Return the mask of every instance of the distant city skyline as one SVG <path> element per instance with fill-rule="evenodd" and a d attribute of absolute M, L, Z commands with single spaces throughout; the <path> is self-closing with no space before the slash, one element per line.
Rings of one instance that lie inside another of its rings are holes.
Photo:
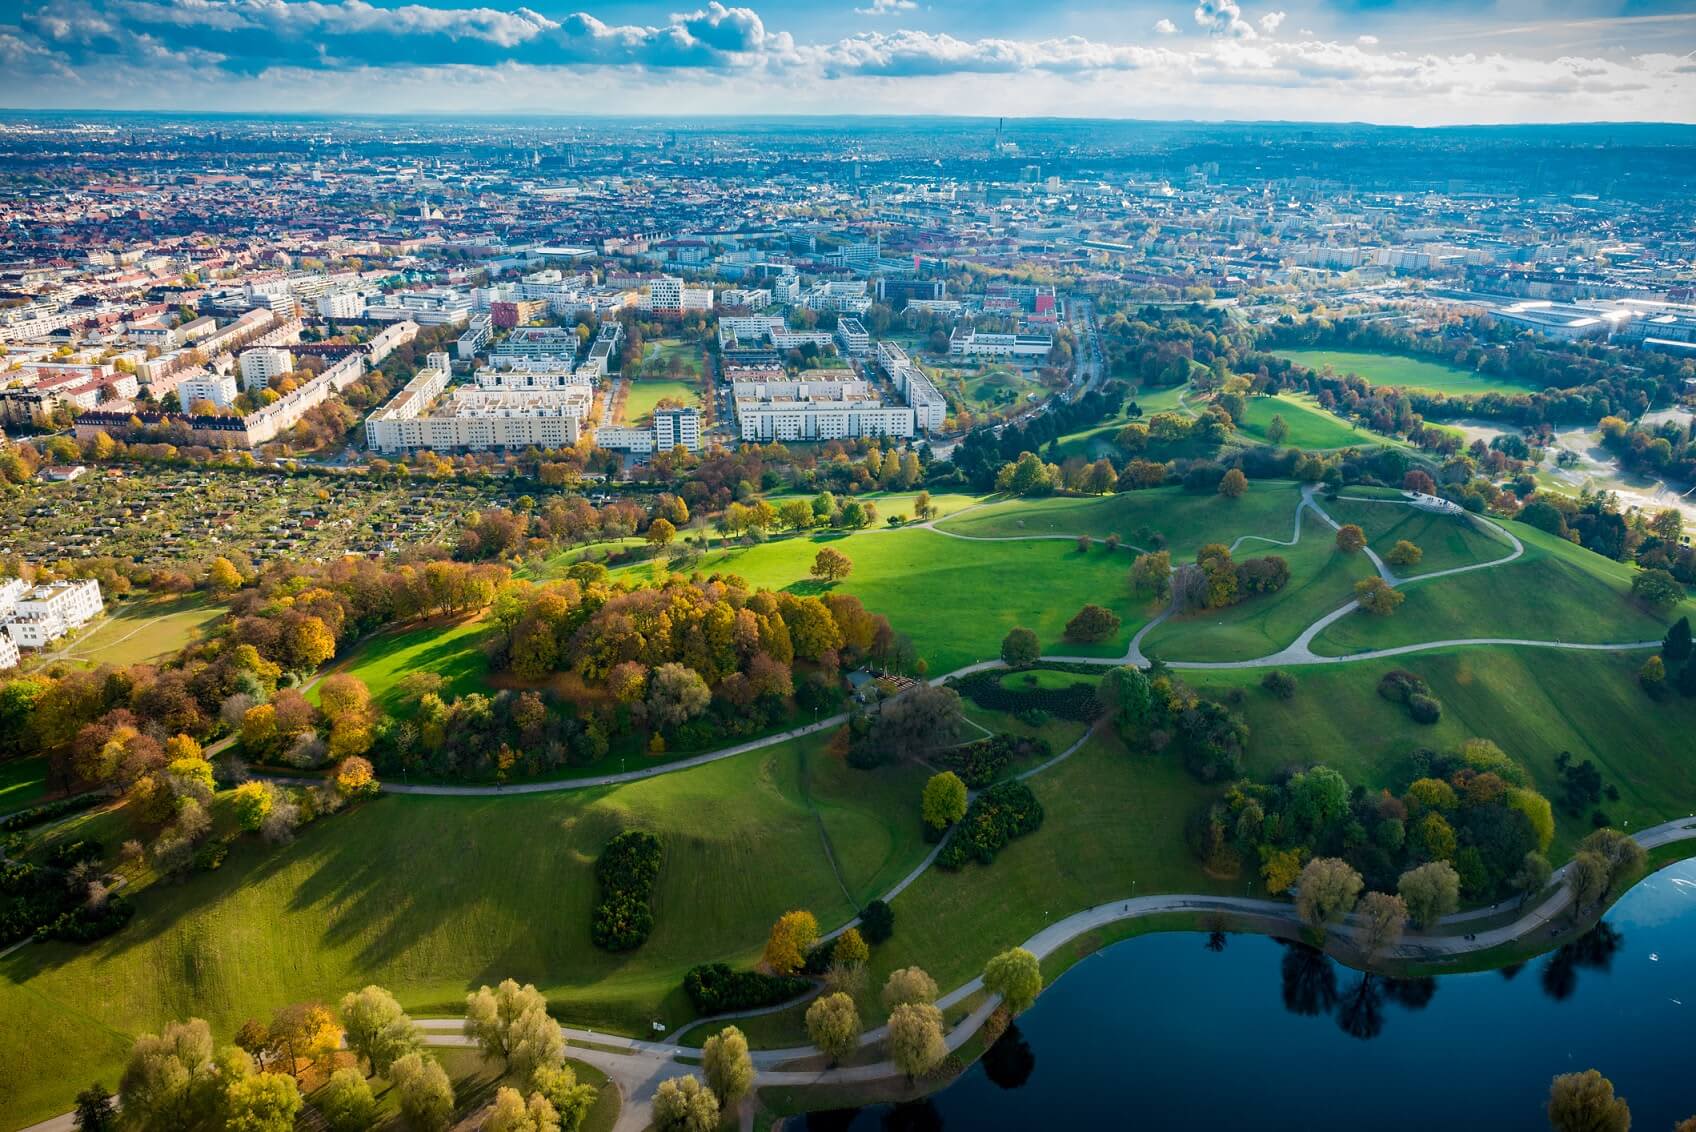
<path fill-rule="evenodd" d="M 1557 3 L 1361 0 L 1251 4 L 1234 2 L 1026 5 L 1000 0 L 836 0 L 827 4 L 778 0 L 746 6 L 641 3 L 480 5 L 464 0 L 403 4 L 357 0 L 0 0 L 0 100 L 6 107 L 352 113 L 771 114 L 913 114 L 1349 121 L 1420 125 L 1580 121 L 1696 121 L 1696 13 L 1661 0 L 1561 0 Z"/>

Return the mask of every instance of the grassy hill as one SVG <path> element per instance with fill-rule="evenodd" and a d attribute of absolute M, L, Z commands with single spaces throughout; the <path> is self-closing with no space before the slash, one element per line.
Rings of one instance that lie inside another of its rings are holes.
<path fill-rule="evenodd" d="M 1527 385 L 1484 375 L 1449 365 L 1409 355 L 1385 352 L 1318 349 L 1281 349 L 1277 354 L 1319 372 L 1329 365 L 1339 375 L 1355 374 L 1372 385 L 1395 386 L 1429 392 L 1457 395 L 1483 394 L 1492 392 L 1523 393 L 1531 389 Z"/>
<path fill-rule="evenodd" d="M 1002 538 L 1037 535 L 1090 535 L 1100 539 L 1114 533 L 1129 543 L 1150 547 L 1152 533 L 1163 535 L 1175 561 L 1189 560 L 1199 546 L 1211 542 L 1231 542 L 1240 535 L 1252 534 L 1277 539 L 1291 538 L 1300 486 L 1290 481 L 1252 481 L 1246 494 L 1235 501 L 1211 492 L 1190 494 L 1177 486 L 1093 497 L 1059 497 L 1027 500 L 1009 499 L 980 507 L 937 524 L 940 529 L 968 536 Z"/>

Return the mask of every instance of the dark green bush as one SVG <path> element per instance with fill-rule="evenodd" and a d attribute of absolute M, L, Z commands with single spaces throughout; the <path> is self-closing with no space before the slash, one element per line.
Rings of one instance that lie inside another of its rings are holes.
<path fill-rule="evenodd" d="M 0 820 L 0 832 L 24 828 L 68 814 L 79 812 L 106 800 L 106 795 L 90 793 L 78 795 L 46 803 L 13 813 Z"/>
<path fill-rule="evenodd" d="M 987 670 L 969 675 L 951 683 L 957 692 L 982 708 L 1015 714 L 1032 709 L 1044 711 L 1053 717 L 1078 722 L 1089 722 L 1095 718 L 1099 709 L 1095 696 L 1096 678 L 1081 674 L 1078 682 L 1063 688 L 1051 689 L 1024 687 L 1007 688 L 1000 683 L 1005 673 L 1001 670 Z"/>
<path fill-rule="evenodd" d="M 640 946 L 652 932 L 653 920 L 649 899 L 661 865 L 661 847 L 657 838 L 645 832 L 625 831 L 609 841 L 597 862 L 595 873 L 601 889 L 601 899 L 592 918 L 591 937 L 596 946 L 613 951 L 630 950 Z"/>
<path fill-rule="evenodd" d="M 722 963 L 708 963 L 691 968 L 684 977 L 684 989 L 699 1014 L 709 1015 L 774 1006 L 807 992 L 813 984 L 807 979 L 795 976 L 779 976 L 750 971 L 737 971 Z"/>
<path fill-rule="evenodd" d="M 955 825 L 937 858 L 937 865 L 954 871 L 973 859 L 987 865 L 1011 839 L 1039 828 L 1043 818 L 1042 807 L 1030 789 L 1022 782 L 1007 781 L 988 788 L 973 800 L 965 816 Z"/>
<path fill-rule="evenodd" d="M 1051 753 L 1051 746 L 1043 739 L 1029 739 L 1003 733 L 945 750 L 931 760 L 957 774 L 967 786 L 975 788 L 986 786 L 1001 776 L 1015 758 L 1047 759 Z"/>
<path fill-rule="evenodd" d="M 894 914 L 889 905 L 880 898 L 868 903 L 861 913 L 860 929 L 863 939 L 870 944 L 877 944 L 887 941 L 893 934 Z"/>

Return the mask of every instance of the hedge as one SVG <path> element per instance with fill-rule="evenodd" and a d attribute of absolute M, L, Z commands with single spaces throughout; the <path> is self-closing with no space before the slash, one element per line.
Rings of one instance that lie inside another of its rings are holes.
<path fill-rule="evenodd" d="M 82 811 L 107 800 L 106 794 L 87 793 L 45 803 L 19 811 L 0 819 L 0 832 L 20 829 L 65 815 Z"/>
<path fill-rule="evenodd" d="M 1078 722 L 1091 722 L 1101 710 L 1096 695 L 1097 680 L 1085 679 L 1064 688 L 1055 689 L 1033 688 L 1006 688 L 1001 682 L 1006 670 L 994 669 L 971 674 L 951 683 L 957 692 L 984 709 L 1014 713 L 1034 708 L 1048 712 L 1051 716 Z"/>
<path fill-rule="evenodd" d="M 63 913 L 51 922 L 40 925 L 35 932 L 36 939 L 51 939 L 75 942 L 86 942 L 114 934 L 127 924 L 134 914 L 134 907 L 122 896 L 113 895 L 99 909 L 81 905 L 74 909 Z"/>
<path fill-rule="evenodd" d="M 1030 789 L 1020 781 L 1008 781 L 992 786 L 974 799 L 964 817 L 955 825 L 937 858 L 937 865 L 949 870 L 957 870 L 973 859 L 987 865 L 1012 838 L 1031 832 L 1040 827 L 1043 817 L 1042 807 Z"/>
<path fill-rule="evenodd" d="M 1015 758 L 1046 759 L 1052 752 L 1049 743 L 1042 738 L 1028 739 L 1005 733 L 1001 733 L 942 751 L 932 759 L 944 768 L 955 772 L 967 786 L 975 788 L 987 786 L 1001 776 Z"/>
<path fill-rule="evenodd" d="M 636 831 L 626 831 L 614 837 L 603 850 L 596 866 L 596 876 L 601 888 L 601 900 L 594 913 L 591 928 L 592 940 L 596 946 L 612 951 L 632 950 L 645 942 L 653 929 L 653 916 L 648 902 L 661 864 L 661 844 L 652 834 Z"/>
<path fill-rule="evenodd" d="M 751 971 L 737 971 L 722 963 L 708 963 L 691 968 L 685 975 L 683 986 L 698 1014 L 707 1015 L 775 1006 L 806 993 L 813 985 L 810 980 L 796 976 L 780 976 Z"/>

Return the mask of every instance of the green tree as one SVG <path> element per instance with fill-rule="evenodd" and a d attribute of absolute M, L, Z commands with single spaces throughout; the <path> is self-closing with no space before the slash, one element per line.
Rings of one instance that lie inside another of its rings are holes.
<path fill-rule="evenodd" d="M 929 1002 L 908 1002 L 894 1007 L 888 1020 L 886 1044 L 889 1056 L 896 1067 L 911 1080 L 928 1073 L 940 1065 L 947 1055 L 942 1015 L 939 1009 Z"/>
<path fill-rule="evenodd" d="M 880 995 L 886 1009 L 893 1009 L 899 1005 L 911 1003 L 933 1003 L 939 994 L 935 980 L 921 968 L 913 966 L 891 971 Z"/>
<path fill-rule="evenodd" d="M 1266 437 L 1269 444 L 1275 447 L 1283 444 L 1289 434 L 1289 425 L 1281 414 L 1274 414 L 1266 429 Z"/>
<path fill-rule="evenodd" d="M 258 831 L 263 825 L 266 817 L 271 811 L 277 798 L 277 788 L 272 783 L 254 780 L 240 785 L 232 793 L 233 806 L 238 823 L 243 830 Z"/>
<path fill-rule="evenodd" d="M 944 771 L 931 777 L 924 787 L 922 797 L 922 815 L 925 822 L 931 829 L 939 832 L 958 821 L 964 816 L 967 806 L 967 790 L 963 781 L 953 771 Z"/>
<path fill-rule="evenodd" d="M 1399 569 L 1417 566 L 1421 562 L 1423 555 L 1422 548 L 1408 539 L 1398 540 L 1386 556 L 1386 561 L 1391 565 Z"/>
<path fill-rule="evenodd" d="M 1142 724 L 1148 717 L 1153 705 L 1152 685 L 1146 673 L 1133 665 L 1121 665 L 1109 669 L 1098 683 L 1097 698 L 1104 710 L 1110 712 L 1115 723 L 1122 728 Z"/>
<path fill-rule="evenodd" d="M 522 1093 L 508 1085 L 498 1089 L 493 1106 L 481 1126 L 480 1132 L 559 1132 L 560 1126 L 558 1115 L 550 1101 L 539 1093 L 532 1094 L 527 1102 Z"/>
<path fill-rule="evenodd" d="M 448 1126 L 454 1111 L 454 1093 L 451 1082 L 439 1062 L 415 1051 L 401 1058 L 391 1067 L 390 1076 L 401 1115 L 417 1132 L 438 1132 Z"/>
<path fill-rule="evenodd" d="M 809 1005 L 804 1019 L 809 1039 L 835 1064 L 851 1053 L 857 1048 L 861 1030 L 861 1021 L 853 998 L 845 993 L 837 992 L 819 998 Z"/>
<path fill-rule="evenodd" d="M 1346 862 L 1337 858 L 1315 858 L 1307 863 L 1299 877 L 1296 910 L 1303 921 L 1322 938 L 1327 925 L 1339 920 L 1353 909 L 1364 883 L 1358 872 Z"/>
<path fill-rule="evenodd" d="M 1684 585 L 1669 572 L 1659 568 L 1642 569 L 1632 578 L 1631 591 L 1636 599 L 1656 612 L 1666 612 L 1685 599 L 1687 595 Z"/>
<path fill-rule="evenodd" d="M 1691 626 L 1688 616 L 1682 616 L 1669 627 L 1662 644 L 1660 654 L 1667 666 L 1673 667 L 1683 664 L 1696 650 L 1696 641 L 1693 641 Z"/>
<path fill-rule="evenodd" d="M 1539 852 L 1534 851 L 1525 853 L 1520 866 L 1511 879 L 1510 883 L 1521 895 L 1521 903 L 1542 891 L 1549 881 L 1552 874 L 1552 867 L 1546 856 Z"/>
<path fill-rule="evenodd" d="M 1104 641 L 1118 631 L 1121 622 L 1117 614 L 1100 605 L 1090 603 L 1084 605 L 1065 626 L 1064 634 L 1067 640 L 1090 643 Z"/>
<path fill-rule="evenodd" d="M 1169 552 L 1163 550 L 1139 554 L 1133 562 L 1131 573 L 1132 588 L 1139 593 L 1147 593 L 1158 599 L 1168 596 L 1171 586 L 1171 557 Z"/>
<path fill-rule="evenodd" d="M 597 1100 L 598 1092 L 594 1086 L 578 1082 L 574 1071 L 566 1064 L 540 1067 L 532 1076 L 532 1087 L 549 1101 L 559 1119 L 561 1132 L 577 1132 Z"/>
<path fill-rule="evenodd" d="M 1043 987 L 1041 968 L 1035 956 L 1023 948 L 1012 948 L 993 956 L 986 964 L 982 977 L 985 989 L 1001 997 L 1006 1008 L 1012 1014 L 1021 1013 L 1033 1003 Z"/>
<path fill-rule="evenodd" d="M 374 1075 L 384 1076 L 396 1060 L 423 1047 L 422 1035 L 391 994 L 382 987 L 370 984 L 360 991 L 347 994 L 341 1001 L 340 1008 L 347 1047 L 358 1057 L 365 1059 Z"/>
<path fill-rule="evenodd" d="M 144 1034 L 136 1039 L 120 1082 L 119 1095 L 125 1123 L 144 1132 L 171 1132 L 194 1127 L 212 1115 L 209 1109 L 216 1096 L 217 1071 L 213 1061 L 213 1043 L 208 1023 L 193 1017 L 185 1022 L 170 1022 L 158 1035 Z"/>
<path fill-rule="evenodd" d="M 1629 1108 L 1624 1099 L 1615 1096 L 1613 1084 L 1595 1069 L 1588 1069 L 1582 1072 L 1559 1075 L 1552 1080 L 1547 1108 L 1547 1113 L 1551 1128 L 1558 1132 L 1629 1132 L 1631 1121 Z"/>
<path fill-rule="evenodd" d="M 734 1106 L 749 1092 L 755 1077 L 755 1070 L 746 1039 L 741 1030 L 732 1024 L 707 1040 L 703 1048 L 703 1068 L 709 1087 L 725 1106 Z"/>
<path fill-rule="evenodd" d="M 1445 861 L 1434 861 L 1404 872 L 1399 878 L 1397 889 L 1404 902 L 1413 923 L 1422 930 L 1432 926 L 1442 917 L 1451 913 L 1458 907 L 1459 893 L 1459 877 L 1454 868 Z"/>
<path fill-rule="evenodd" d="M 95 1083 L 77 1095 L 73 1118 L 73 1125 L 77 1132 L 113 1132 L 117 1127 L 117 1115 L 112 1096 L 101 1083 Z"/>
<path fill-rule="evenodd" d="M 853 567 L 852 560 L 846 555 L 832 547 L 827 546 L 819 550 L 815 556 L 809 572 L 814 578 L 830 583 L 836 583 L 846 578 L 851 574 Z"/>
<path fill-rule="evenodd" d="M 1009 631 L 1002 642 L 1000 655 L 1004 663 L 1013 668 L 1024 668 L 1035 662 L 1040 657 L 1040 643 L 1034 631 L 1023 627 L 1015 627 Z"/>
<path fill-rule="evenodd" d="M 369 1084 L 360 1070 L 344 1067 L 335 1071 L 323 1087 L 314 1095 L 313 1105 L 328 1123 L 332 1132 L 364 1132 L 373 1126 L 376 1109 L 376 1103 Z"/>
<path fill-rule="evenodd" d="M 291 1132 L 303 1102 L 293 1076 L 276 1073 L 258 1073 L 230 1083 L 226 1093 L 226 1111 L 224 1127 L 229 1132 Z"/>
<path fill-rule="evenodd" d="M 532 984 L 518 985 L 515 980 L 507 979 L 494 988 L 484 986 L 468 995 L 464 1032 L 476 1042 L 488 1058 L 503 1058 L 510 1073 L 526 1083 L 539 1067 L 561 1064 L 564 1057 L 564 1041 L 558 1027 L 548 1015 L 546 1000 Z"/>
<path fill-rule="evenodd" d="M 652 1107 L 655 1132 L 716 1132 L 719 1121 L 720 1106 L 714 1093 L 691 1075 L 662 1081 L 654 1097 Z"/>
<path fill-rule="evenodd" d="M 859 930 L 853 926 L 843 931 L 836 939 L 830 955 L 833 963 L 851 966 L 862 966 L 869 960 L 870 950 Z"/>

